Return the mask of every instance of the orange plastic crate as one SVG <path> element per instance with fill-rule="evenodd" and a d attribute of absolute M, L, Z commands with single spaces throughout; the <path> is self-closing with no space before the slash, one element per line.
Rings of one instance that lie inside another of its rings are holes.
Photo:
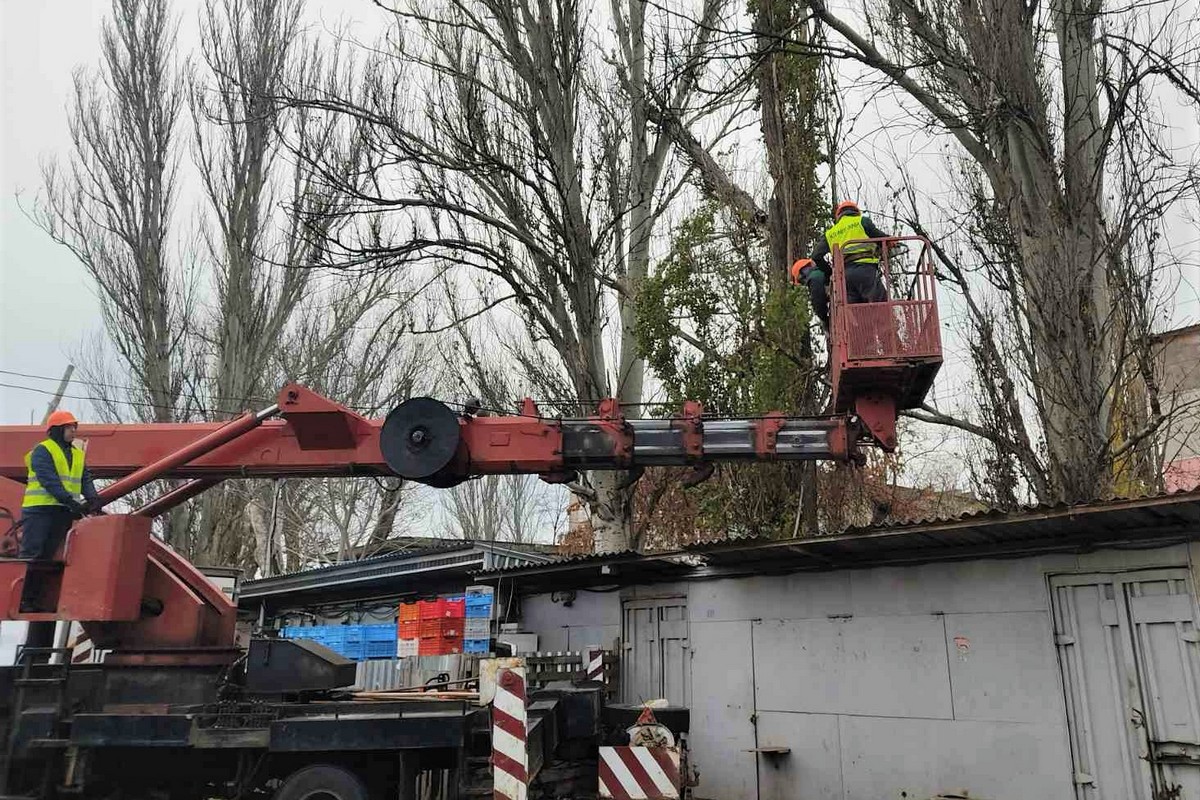
<path fill-rule="evenodd" d="M 398 621 L 397 634 L 397 638 L 402 639 L 416 639 L 420 637 L 420 631 L 421 621 L 418 619 L 402 619 Z"/>
<path fill-rule="evenodd" d="M 420 607 L 418 602 L 407 602 L 399 604 L 398 613 L 398 619 L 401 621 L 420 620 Z"/>

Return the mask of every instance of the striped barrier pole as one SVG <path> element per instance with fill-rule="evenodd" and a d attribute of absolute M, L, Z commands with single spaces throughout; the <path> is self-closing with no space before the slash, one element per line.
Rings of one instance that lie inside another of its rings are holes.
<path fill-rule="evenodd" d="M 599 747 L 599 797 L 605 800 L 679 800 L 681 793 L 680 751 L 678 747 L 650 747 L 624 746 L 624 747 Z"/>
<path fill-rule="evenodd" d="M 493 800 L 527 800 L 528 788 L 527 720 L 526 699 L 526 675 L 523 667 L 501 669 L 498 677 L 492 712 L 493 720 L 492 744 Z"/>
<path fill-rule="evenodd" d="M 586 675 L 586 679 L 590 681 L 606 682 L 606 677 L 604 673 L 604 650 L 597 647 L 591 647 L 587 649 Z"/>

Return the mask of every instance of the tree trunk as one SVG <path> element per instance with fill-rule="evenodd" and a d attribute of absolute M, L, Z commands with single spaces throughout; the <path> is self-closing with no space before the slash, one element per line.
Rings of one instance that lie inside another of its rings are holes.
<path fill-rule="evenodd" d="M 618 552 L 630 549 L 633 544 L 631 518 L 632 493 L 630 488 L 621 486 L 628 478 L 625 472 L 591 472 L 591 483 L 596 497 L 589 502 L 596 552 Z"/>
<path fill-rule="evenodd" d="M 761 62 L 758 71 L 758 90 L 761 108 L 761 126 L 773 188 L 768 207 L 769 293 L 790 291 L 786 279 L 790 265 L 810 251 L 819 232 L 816 222 L 820 197 L 816 171 L 819 159 L 820 109 L 815 107 L 817 91 L 817 58 L 803 57 L 779 47 L 791 34 L 804 46 L 808 43 L 807 10 L 803 2 L 792 0 L 757 0 L 755 29 Z M 800 517 L 803 530 L 810 535 L 818 531 L 817 476 L 815 464 L 802 464 Z M 780 398 L 803 413 L 817 413 L 815 387 L 811 379 L 805 379 L 796 398 Z M 806 335 L 786 343 L 810 375 L 815 361 L 811 336 Z"/>

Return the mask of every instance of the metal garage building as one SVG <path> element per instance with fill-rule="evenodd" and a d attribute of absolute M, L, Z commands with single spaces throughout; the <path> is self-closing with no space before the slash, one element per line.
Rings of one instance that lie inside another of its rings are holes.
<path fill-rule="evenodd" d="M 1033 800 L 1200 798 L 1200 642 L 1195 589 L 1200 570 L 1200 494 L 1188 494 L 933 521 L 803 540 L 726 542 L 663 556 L 624 554 L 586 557 L 475 575 L 521 595 L 521 626 L 540 635 L 541 650 L 572 650 L 617 641 L 622 651 L 622 680 L 627 702 L 662 697 L 692 707 L 691 746 L 702 776 L 696 797 L 723 800 L 802 798 L 809 800 L 956 797 Z"/>

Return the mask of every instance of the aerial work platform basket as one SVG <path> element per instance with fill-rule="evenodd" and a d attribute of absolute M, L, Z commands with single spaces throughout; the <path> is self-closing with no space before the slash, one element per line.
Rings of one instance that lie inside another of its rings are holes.
<path fill-rule="evenodd" d="M 882 448 L 889 451 L 896 447 L 895 420 L 899 411 L 921 406 L 943 361 L 932 254 L 929 242 L 921 236 L 908 236 L 857 240 L 846 245 L 872 243 L 878 248 L 880 274 L 889 298 L 882 302 L 849 304 L 845 271 L 847 258 L 841 246 L 833 249 L 830 346 L 832 409 L 835 413 L 855 413 L 872 433 Z M 916 249 L 916 257 L 912 261 L 901 253 Z"/>

